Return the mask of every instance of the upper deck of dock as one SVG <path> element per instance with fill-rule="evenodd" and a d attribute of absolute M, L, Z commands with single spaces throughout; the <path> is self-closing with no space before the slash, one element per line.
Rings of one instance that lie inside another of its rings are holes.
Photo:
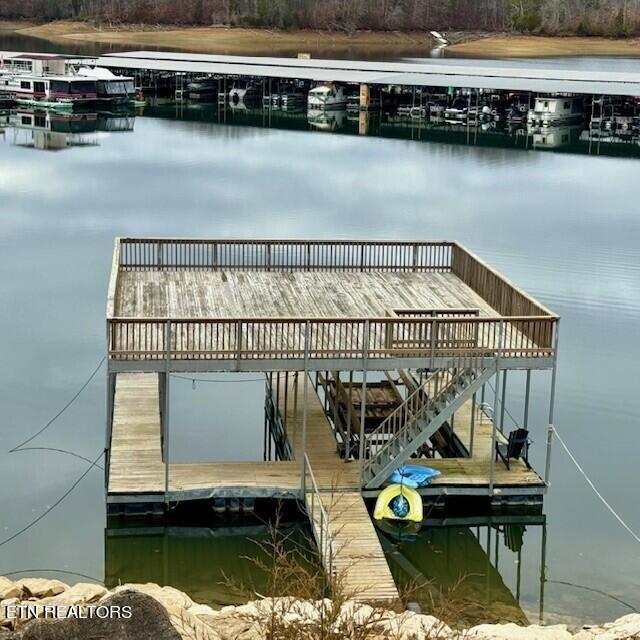
<path fill-rule="evenodd" d="M 148 239 L 124 238 L 116 240 L 107 311 L 110 365 L 112 370 L 163 371 L 168 359 L 172 370 L 212 371 L 231 370 L 373 369 L 384 370 L 399 366 L 423 366 L 429 357 L 435 366 L 452 357 L 500 358 L 502 366 L 549 368 L 554 354 L 557 316 L 460 245 L 453 242 L 393 242 Z"/>

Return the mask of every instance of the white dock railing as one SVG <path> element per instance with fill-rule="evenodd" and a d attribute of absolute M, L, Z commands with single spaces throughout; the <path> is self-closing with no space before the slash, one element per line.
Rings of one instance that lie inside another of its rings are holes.
<path fill-rule="evenodd" d="M 305 452 L 304 457 L 303 492 L 306 507 L 313 533 L 317 543 L 322 563 L 330 579 L 334 578 L 334 562 L 336 555 L 335 541 L 333 537 L 329 515 L 322 501 L 322 495 L 320 491 L 308 457 Z"/>

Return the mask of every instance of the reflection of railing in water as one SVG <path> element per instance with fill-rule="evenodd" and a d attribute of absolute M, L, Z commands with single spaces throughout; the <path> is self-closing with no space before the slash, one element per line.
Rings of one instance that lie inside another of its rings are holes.
<path fill-rule="evenodd" d="M 497 514 L 491 516 L 441 517 L 427 517 L 417 538 L 409 544 L 402 544 L 402 533 L 396 538 L 391 530 L 379 536 L 397 582 L 408 579 L 419 584 L 434 582 L 436 595 L 448 597 L 452 605 L 458 598 L 467 604 L 460 612 L 461 616 L 470 615 L 469 625 L 491 621 L 491 610 L 495 610 L 500 622 L 510 621 L 526 625 L 530 622 L 520 605 L 522 592 L 529 593 L 538 588 L 538 620 L 543 623 L 546 576 L 546 518 L 543 513 Z M 523 574 L 523 569 L 533 563 L 523 561 L 523 556 L 530 556 L 539 554 L 538 575 Z M 540 536 L 528 536 L 529 551 L 525 551 L 526 529 L 539 529 Z M 500 557 L 505 554 L 514 557 L 515 562 L 500 563 Z M 475 621 L 473 615 L 476 608 L 479 616 Z M 393 541 L 399 539 L 400 545 Z"/>

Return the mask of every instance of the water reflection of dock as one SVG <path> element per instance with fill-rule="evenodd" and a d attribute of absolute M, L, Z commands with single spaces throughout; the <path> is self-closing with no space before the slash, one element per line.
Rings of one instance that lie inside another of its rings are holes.
<path fill-rule="evenodd" d="M 253 586 L 258 593 L 265 593 L 267 577 L 261 573 L 250 559 L 264 557 L 260 544 L 271 539 L 272 533 L 267 525 L 257 524 L 211 528 L 199 526 L 189 527 L 167 526 L 123 526 L 111 523 L 105 532 L 105 584 L 110 588 L 126 582 L 133 583 L 153 582 L 162 585 L 170 585 L 187 593 L 197 602 L 217 606 L 240 603 L 242 597 L 224 584 L 226 575 L 244 586 Z M 304 547 L 308 544 L 305 531 L 296 524 L 282 524 L 280 534 L 287 537 L 285 543 Z"/>
<path fill-rule="evenodd" d="M 287 110 L 264 109 L 257 106 L 240 111 L 213 104 L 185 105 L 166 104 L 144 108 L 143 117 L 202 123 L 200 134 L 207 134 L 206 124 L 233 126 L 235 135 L 242 135 L 236 127 L 244 127 L 298 131 L 322 130 L 344 135 L 362 135 L 427 143 L 507 149 L 523 151 L 550 151 L 573 154 L 640 158 L 640 138 L 631 131 L 626 135 L 606 130 L 594 130 L 585 125 L 577 125 L 554 127 L 527 127 L 526 123 L 512 124 L 501 122 L 453 125 L 445 122 L 390 113 L 350 113 L 346 111 L 309 115 L 306 108 Z"/>
<path fill-rule="evenodd" d="M 12 145 L 39 150 L 58 151 L 76 147 L 99 146 L 102 135 L 117 132 L 131 132 L 134 128 L 135 116 L 128 113 L 94 112 L 66 112 L 30 107 L 11 109 L 0 116 L 0 129 L 5 131 L 7 141 Z"/>
<path fill-rule="evenodd" d="M 471 625 L 481 622 L 514 622 L 525 625 L 531 622 L 520 604 L 522 592 L 537 593 L 539 615 L 544 611 L 545 518 L 541 515 L 511 515 L 513 516 L 429 518 L 413 541 L 399 542 L 386 532 L 378 534 L 394 579 L 401 587 L 410 583 L 425 585 L 413 594 L 411 599 L 418 602 L 425 610 L 448 602 L 447 606 L 458 611 L 460 624 Z M 218 527 L 129 524 L 111 521 L 105 532 L 105 584 L 110 587 L 127 582 L 152 582 L 176 587 L 188 593 L 195 601 L 217 606 L 237 603 L 243 598 L 231 592 L 224 583 L 226 578 L 254 587 L 259 593 L 266 580 L 251 559 L 261 556 L 260 543 L 270 539 L 273 533 L 267 525 L 247 522 Z M 307 532 L 294 523 L 284 523 L 280 535 L 295 544 L 310 549 Z M 537 563 L 538 572 L 531 572 Z"/>
<path fill-rule="evenodd" d="M 543 514 L 496 515 L 490 516 L 431 518 L 425 522 L 421 531 L 413 540 L 399 542 L 387 534 L 381 534 L 381 541 L 397 584 L 432 581 L 425 589 L 421 597 L 436 602 L 443 596 L 450 599 L 453 606 L 461 611 L 460 617 L 473 624 L 480 620 L 488 622 L 514 622 L 525 625 L 531 622 L 521 606 L 523 583 L 527 592 L 538 592 L 538 619 L 543 620 L 546 549 L 546 520 Z M 501 574 L 501 560 L 508 567 L 510 575 Z M 524 557 L 528 558 L 529 575 L 525 566 Z M 538 571 L 531 575 L 531 567 L 537 565 Z M 539 530 L 532 539 L 532 531 Z M 526 608 L 531 611 L 530 601 Z"/>

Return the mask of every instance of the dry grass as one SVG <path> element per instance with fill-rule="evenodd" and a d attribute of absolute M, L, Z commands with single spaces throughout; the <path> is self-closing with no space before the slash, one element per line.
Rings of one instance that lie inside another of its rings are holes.
<path fill-rule="evenodd" d="M 380 637 L 381 628 L 385 629 L 385 638 L 400 640 L 407 637 L 407 631 L 415 627 L 415 615 L 409 612 L 398 614 L 373 603 L 367 603 L 362 595 L 347 588 L 345 577 L 351 567 L 339 571 L 330 576 L 324 571 L 320 558 L 315 554 L 309 555 L 308 548 L 316 545 L 312 539 L 307 540 L 309 547 L 291 546 L 289 535 L 281 533 L 279 516 L 275 519 L 267 539 L 256 543 L 260 551 L 255 557 L 245 558 L 268 577 L 266 593 L 257 593 L 254 585 L 239 583 L 226 577 L 223 584 L 244 600 L 260 599 L 260 612 L 240 614 L 244 621 L 251 623 L 259 636 L 267 640 L 367 640 Z M 413 579 L 403 586 L 401 592 L 402 608 L 417 594 L 427 591 L 440 594 L 432 599 L 429 614 L 441 620 L 454 622 L 461 613 L 460 604 L 452 592 L 435 589 L 430 581 L 419 582 Z M 444 637 L 445 625 L 439 624 L 422 631 L 424 635 L 419 636 L 435 640 Z M 464 582 L 462 577 L 454 589 Z"/>

